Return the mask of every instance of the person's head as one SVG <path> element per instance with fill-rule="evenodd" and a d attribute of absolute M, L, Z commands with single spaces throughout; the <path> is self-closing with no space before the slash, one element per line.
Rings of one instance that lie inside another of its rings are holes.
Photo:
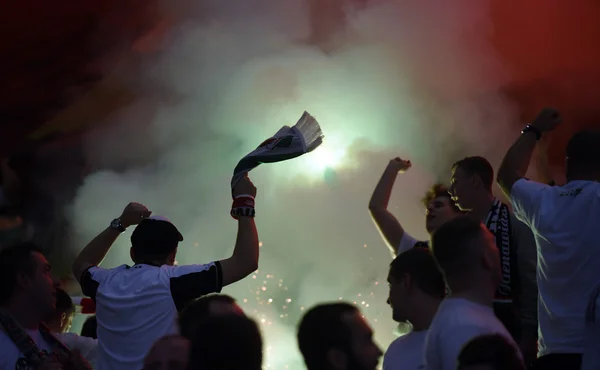
<path fill-rule="evenodd" d="M 9 306 L 13 305 L 33 309 L 37 319 L 42 320 L 54 311 L 56 307 L 56 289 L 60 283 L 52 277 L 50 265 L 37 246 L 31 243 L 21 243 L 3 248 L 0 252 L 0 306 Z"/>
<path fill-rule="evenodd" d="M 95 315 L 94 315 L 87 318 L 82 327 L 80 335 L 83 337 L 94 338 L 92 339 L 97 339 L 97 320 Z"/>
<path fill-rule="evenodd" d="M 472 157 L 467 157 L 454 163 L 452 167 L 451 186 L 450 184 L 449 192 L 453 199 L 461 210 L 471 210 L 475 205 L 475 201 L 482 195 L 491 194 L 494 180 L 494 171 L 490 163 L 484 158 L 477 155 Z"/>
<path fill-rule="evenodd" d="M 320 304 L 310 309 L 302 318 L 299 325 L 297 334 L 298 344 L 308 370 L 371 370 L 375 369 L 382 354 L 381 350 L 374 341 L 372 330 L 356 307 L 347 303 L 338 302 L 332 303 Z"/>
<path fill-rule="evenodd" d="M 413 248 L 398 255 L 391 264 L 388 276 L 389 290 L 388 304 L 392 307 L 394 320 L 400 322 L 410 322 L 421 310 L 422 305 L 425 300 L 437 300 L 441 301 L 444 297 L 446 288 L 444 278 L 435 261 L 431 252 L 428 248 Z"/>
<path fill-rule="evenodd" d="M 191 369 L 224 370 L 261 370 L 263 358 L 263 344 L 260 330 L 255 321 L 245 316 L 237 315 L 211 317 L 198 325 L 192 338 L 189 362 Z"/>
<path fill-rule="evenodd" d="M 505 338 L 498 334 L 479 336 L 467 343 L 462 349 L 458 357 L 458 361 L 457 370 L 525 370 L 525 367 L 516 347 Z"/>
<path fill-rule="evenodd" d="M 136 263 L 143 263 L 153 265 L 174 265 L 177 249 L 179 242 L 183 241 L 183 236 L 173 224 L 165 218 L 158 216 L 154 216 L 143 220 L 138 224 L 131 236 L 131 248 L 130 253 L 132 260 Z"/>
<path fill-rule="evenodd" d="M 144 359 L 144 370 L 180 370 L 195 369 L 188 367 L 188 361 L 190 354 L 190 342 L 188 339 L 175 335 L 169 335 L 159 339 L 154 343 Z"/>
<path fill-rule="evenodd" d="M 462 213 L 458 207 L 452 200 L 447 187 L 441 184 L 434 184 L 427 192 L 422 200 L 422 203 L 426 209 L 426 230 L 431 234 L 440 226 L 444 223 L 462 214 Z"/>
<path fill-rule="evenodd" d="M 191 301 L 181 312 L 178 319 L 181 336 L 191 339 L 196 327 L 200 323 L 205 320 L 213 317 L 231 315 L 238 315 L 243 316 L 245 315 L 243 311 L 232 297 L 224 294 L 210 294 Z"/>
<path fill-rule="evenodd" d="M 67 292 L 59 288 L 56 291 L 56 309 L 45 322 L 51 331 L 57 333 L 62 333 L 67 332 L 70 330 L 75 311 L 75 305 Z"/>
<path fill-rule="evenodd" d="M 443 225 L 432 235 L 432 251 L 437 263 L 445 276 L 448 285 L 451 291 L 456 292 L 477 284 L 487 284 L 493 286 L 492 292 L 500 282 L 501 276 L 500 256 L 493 236 L 481 222 L 469 216 L 461 216 L 450 221 Z"/>
<path fill-rule="evenodd" d="M 580 131 L 573 135 L 568 143 L 566 151 L 566 176 L 568 181 L 577 180 L 583 180 L 600 181 L 600 129 L 590 129 Z"/>

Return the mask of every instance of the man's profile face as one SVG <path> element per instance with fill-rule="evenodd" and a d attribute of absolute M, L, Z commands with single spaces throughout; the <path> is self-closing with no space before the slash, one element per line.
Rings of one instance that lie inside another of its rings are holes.
<path fill-rule="evenodd" d="M 56 289 L 59 283 L 59 282 L 54 279 L 51 273 L 51 267 L 44 255 L 38 252 L 32 252 L 32 257 L 34 264 L 34 268 L 33 273 L 29 276 L 24 276 L 24 280 L 25 288 L 28 293 L 34 307 L 37 307 L 41 314 L 45 316 L 53 312 L 56 308 Z"/>
<path fill-rule="evenodd" d="M 426 214 L 426 229 L 430 234 L 432 233 L 445 223 L 462 214 L 453 207 L 450 196 L 439 196 L 434 199 L 427 205 Z"/>
<path fill-rule="evenodd" d="M 472 200 L 474 188 L 472 175 L 469 174 L 461 168 L 458 167 L 453 170 L 450 183 L 449 193 L 456 204 L 462 211 L 467 211 L 472 209 Z"/>
<path fill-rule="evenodd" d="M 383 353 L 373 339 L 373 332 L 371 328 L 359 312 L 345 314 L 343 320 L 351 331 L 351 352 L 348 365 L 348 369 L 365 370 L 375 370 Z"/>
<path fill-rule="evenodd" d="M 405 312 L 408 305 L 410 305 L 409 298 L 407 293 L 408 289 L 406 288 L 403 279 L 398 279 L 391 275 L 389 275 L 388 278 L 389 292 L 389 296 L 387 302 L 392 309 L 393 320 L 397 322 L 404 322 L 408 321 L 407 313 Z"/>

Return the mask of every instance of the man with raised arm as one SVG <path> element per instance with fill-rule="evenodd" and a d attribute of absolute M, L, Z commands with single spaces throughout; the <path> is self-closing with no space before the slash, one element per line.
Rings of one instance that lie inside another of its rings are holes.
<path fill-rule="evenodd" d="M 411 162 L 400 158 L 395 158 L 390 161 L 374 191 L 369 204 L 369 211 L 375 223 L 394 256 L 416 246 L 428 247 L 428 241 L 419 241 L 406 232 L 399 221 L 388 209 L 388 205 L 394 184 L 399 173 L 403 173 L 411 167 Z M 439 226 L 461 214 L 460 210 L 451 200 L 446 187 L 440 184 L 435 184 L 426 194 L 422 201 L 426 209 L 426 215 L 425 224 L 427 232 L 431 235 Z"/>
<path fill-rule="evenodd" d="M 151 213 L 145 206 L 137 203 L 130 203 L 119 218 L 115 220 L 83 249 L 73 264 L 73 272 L 80 283 L 84 294 L 96 301 L 97 313 L 99 350 L 97 370 L 142 369 L 144 358 L 154 342 L 164 336 L 177 333 L 177 313 L 191 300 L 210 293 L 221 291 L 222 287 L 241 280 L 258 268 L 259 244 L 254 218 L 254 198 L 257 190 L 247 176 L 240 180 L 233 190 L 233 203 L 231 214 L 238 222 L 237 240 L 232 256 L 224 260 L 196 265 L 175 266 L 175 258 L 179 244 L 183 239 L 182 235 L 169 220 L 159 217 L 150 217 Z M 130 255 L 134 262 L 133 266 L 124 265 L 111 269 L 100 268 L 100 264 L 119 235 L 132 225 L 137 225 L 131 237 Z"/>
<path fill-rule="evenodd" d="M 595 297 L 600 279 L 597 268 L 600 264 L 600 251 L 598 239 L 598 221 L 600 217 L 600 129 L 581 130 L 570 139 L 566 149 L 566 185 L 553 186 L 529 180 L 525 178 L 536 144 L 550 131 L 556 128 L 561 122 L 561 117 L 555 109 L 544 109 L 522 132 L 506 154 L 498 172 L 497 181 L 511 202 L 516 216 L 531 228 L 535 237 L 539 262 L 537 276 L 539 291 L 539 349 L 535 368 L 541 370 L 564 369 L 579 369 L 582 365 L 582 358 L 595 361 L 589 365 L 594 369 L 600 368 L 600 362 L 597 358 L 598 338 L 586 338 L 586 309 L 597 305 Z M 584 353 L 586 345 L 592 344 L 591 352 Z"/>

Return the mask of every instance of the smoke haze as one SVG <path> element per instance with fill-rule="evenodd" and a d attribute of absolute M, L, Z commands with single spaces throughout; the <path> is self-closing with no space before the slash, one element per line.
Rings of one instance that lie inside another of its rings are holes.
<path fill-rule="evenodd" d="M 238 299 L 248 313 L 263 323 L 269 368 L 303 369 L 295 341 L 295 328 L 304 308 L 321 301 L 342 299 L 357 303 L 375 330 L 377 340 L 385 350 L 394 336 L 386 280 L 390 256 L 367 212 L 368 199 L 389 159 L 398 156 L 412 160 L 413 168 L 398 179 L 391 209 L 411 234 L 425 239 L 423 211 L 419 201 L 428 186 L 436 180 L 448 181 L 450 164 L 466 155 L 485 155 L 496 167 L 511 137 L 506 137 L 507 127 L 516 116 L 513 106 L 499 93 L 509 78 L 488 41 L 491 30 L 488 1 L 448 0 L 409 1 L 401 0 L 375 1 L 367 6 L 344 4 L 345 22 L 328 17 L 307 0 L 249 0 L 238 3 L 219 0 L 201 0 L 196 8 L 165 4 L 166 10 L 188 17 L 164 39 L 164 51 L 158 59 L 144 60 L 141 73 L 121 77 L 137 88 L 142 97 L 87 138 L 87 156 L 93 164 L 105 170 L 89 175 L 70 209 L 74 232 L 72 246 L 79 250 L 131 201 L 144 203 L 155 213 L 170 218 L 186 237 L 178 252 L 178 264 L 202 263 L 231 256 L 237 225 L 229 216 L 230 198 L 229 181 L 237 161 L 285 124 L 294 124 L 305 109 L 317 118 L 325 134 L 325 143 L 314 152 L 293 161 L 259 167 L 250 175 L 258 189 L 256 219 L 262 244 L 259 272 L 223 290 Z M 128 235 L 120 238 L 103 263 L 107 268 L 130 262 Z M 332 33 L 315 36 L 313 30 L 316 22 L 331 23 Z"/>

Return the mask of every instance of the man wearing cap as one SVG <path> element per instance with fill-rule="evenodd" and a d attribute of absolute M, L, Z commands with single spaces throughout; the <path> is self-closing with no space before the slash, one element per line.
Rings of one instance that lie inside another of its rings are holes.
<path fill-rule="evenodd" d="M 79 254 L 73 265 L 73 272 L 80 283 L 84 294 L 92 298 L 96 303 L 97 329 L 99 344 L 97 369 L 142 369 L 144 358 L 154 342 L 163 336 L 177 333 L 177 313 L 191 300 L 207 294 L 221 291 L 222 287 L 241 280 L 258 268 L 258 237 L 254 219 L 254 200 L 256 189 L 249 178 L 245 177 L 234 187 L 231 214 L 238 222 L 238 233 L 234 250 L 231 258 L 206 264 L 174 266 L 178 243 L 184 239 L 173 223 L 162 217 L 150 217 L 151 213 L 145 206 L 137 203 L 130 203 L 119 218 L 112 221 L 108 227 L 88 244 Z M 111 269 L 104 269 L 99 266 L 118 236 L 131 225 L 137 225 L 131 237 L 130 255 L 134 262 L 133 266 L 124 265 Z"/>

